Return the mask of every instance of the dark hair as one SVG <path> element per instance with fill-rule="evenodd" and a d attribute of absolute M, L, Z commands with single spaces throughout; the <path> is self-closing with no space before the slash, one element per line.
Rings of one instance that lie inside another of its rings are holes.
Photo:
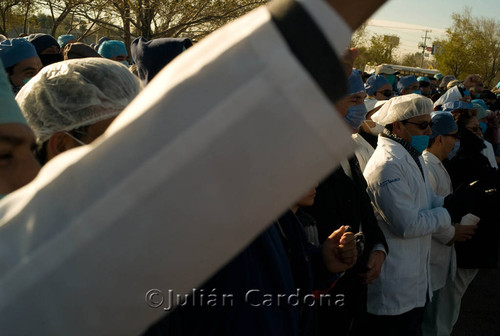
<path fill-rule="evenodd" d="M 472 118 L 477 116 L 477 111 L 474 109 L 457 109 L 451 112 L 459 129 L 460 130 L 461 130 L 465 129 L 467 124 L 469 123 Z"/>
<path fill-rule="evenodd" d="M 8 75 L 9 76 L 13 75 L 14 71 L 15 70 L 13 70 L 16 64 L 13 65 L 7 68 L 5 68 L 5 70 Z"/>
<path fill-rule="evenodd" d="M 47 153 L 47 148 L 49 140 L 47 140 L 40 144 L 39 144 L 35 151 L 35 157 L 39 162 L 42 166 L 46 164 L 48 160 Z M 82 140 L 83 137 L 86 133 L 88 129 L 88 125 L 84 126 L 68 131 L 71 135 L 80 140 Z"/>
<path fill-rule="evenodd" d="M 436 138 L 429 138 L 429 140 L 427 148 L 433 147 L 431 146 L 434 144 L 436 140 Z"/>

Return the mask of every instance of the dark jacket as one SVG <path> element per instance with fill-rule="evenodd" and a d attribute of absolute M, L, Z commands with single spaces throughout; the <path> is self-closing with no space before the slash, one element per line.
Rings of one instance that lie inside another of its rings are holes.
<path fill-rule="evenodd" d="M 468 241 L 455 243 L 455 247 L 457 254 L 457 266 L 461 268 L 496 268 L 498 260 L 499 227 L 500 223 L 498 212 L 499 201 L 497 197 L 492 199 L 483 201 L 475 214 L 481 218 L 474 236 Z M 497 178 L 497 174 L 496 169 L 491 167 L 489 160 L 480 152 L 485 146 L 481 139 L 467 129 L 464 129 L 459 131 L 461 138 L 460 147 L 455 157 L 450 160 L 446 160 L 443 162 L 450 176 L 455 191 L 460 185 L 478 180 L 494 185 Z"/>
<path fill-rule="evenodd" d="M 317 285 L 327 289 L 336 277 L 324 268 L 319 248 L 307 243 L 302 226 L 293 213 L 288 211 L 256 239 L 243 251 L 201 287 L 206 300 L 207 296 L 215 288 L 220 298 L 224 294 L 232 294 L 232 300 L 226 300 L 225 305 L 220 301 L 213 307 L 201 304 L 200 290 L 195 294 L 196 298 L 190 297 L 185 305 L 178 308 L 149 329 L 144 335 L 148 336 L 161 335 L 215 335 L 219 336 L 230 335 L 276 335 L 281 336 L 310 335 L 313 307 L 308 306 L 313 297 L 305 299 L 305 295 L 310 294 Z M 284 295 L 281 299 L 277 295 Z M 302 304 L 306 300 L 307 305 Z"/>
<path fill-rule="evenodd" d="M 324 241 L 333 231 L 344 225 L 349 225 L 354 233 L 362 231 L 365 237 L 365 245 L 363 254 L 359 256 L 356 265 L 345 273 L 329 294 L 334 295 L 345 295 L 345 305 L 341 307 L 337 306 L 323 308 L 319 307 L 319 321 L 320 335 L 334 332 L 339 335 L 348 334 L 354 319 L 366 313 L 366 294 L 367 286 L 361 282 L 359 274 L 365 272 L 369 255 L 375 244 L 382 244 L 388 253 L 388 247 L 383 233 L 379 227 L 371 205 L 370 199 L 366 191 L 367 184 L 360 170 L 358 162 L 354 156 L 349 161 L 353 179 L 347 176 L 341 166 L 336 170 L 318 186 L 314 206 L 305 209 L 316 219 L 320 242 Z"/>

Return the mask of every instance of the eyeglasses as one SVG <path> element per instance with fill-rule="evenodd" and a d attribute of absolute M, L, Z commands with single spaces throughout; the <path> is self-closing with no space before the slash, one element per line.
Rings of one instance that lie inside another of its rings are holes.
<path fill-rule="evenodd" d="M 406 120 L 405 120 L 401 122 L 405 124 L 407 123 L 411 124 L 416 125 L 422 130 L 426 130 L 428 127 L 432 127 L 433 126 L 433 122 L 432 121 L 428 122 L 429 121 L 424 121 L 420 123 L 411 122 Z"/>
<path fill-rule="evenodd" d="M 376 91 L 376 93 L 380 93 L 386 97 L 392 97 L 393 95 L 393 90 L 388 89 L 386 90 L 380 91 Z"/>

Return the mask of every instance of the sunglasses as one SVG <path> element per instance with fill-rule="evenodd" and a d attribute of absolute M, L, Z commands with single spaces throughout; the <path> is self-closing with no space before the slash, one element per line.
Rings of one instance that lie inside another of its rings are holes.
<path fill-rule="evenodd" d="M 424 121 L 420 123 L 411 122 L 406 120 L 402 121 L 403 124 L 407 124 L 407 123 L 411 124 L 416 125 L 422 130 L 426 130 L 428 127 L 432 127 L 433 126 L 433 122 L 432 121 L 428 122 L 429 121 Z"/>
<path fill-rule="evenodd" d="M 392 97 L 393 95 L 393 90 L 388 89 L 386 90 L 380 91 L 376 91 L 376 93 L 380 93 L 386 97 Z"/>

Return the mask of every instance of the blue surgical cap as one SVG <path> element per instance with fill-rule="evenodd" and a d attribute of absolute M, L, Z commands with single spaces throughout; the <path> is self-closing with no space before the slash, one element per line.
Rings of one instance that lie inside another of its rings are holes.
<path fill-rule="evenodd" d="M 108 41 L 104 41 L 100 46 L 98 50 L 98 53 L 102 56 L 106 58 L 110 59 L 117 56 L 124 55 L 128 55 L 124 42 L 116 40 L 110 40 Z"/>
<path fill-rule="evenodd" d="M 486 111 L 488 108 L 488 107 L 484 101 L 485 100 L 479 99 L 475 99 L 471 101 L 473 104 L 477 104 L 481 105 Z"/>
<path fill-rule="evenodd" d="M 68 42 L 72 40 L 76 40 L 75 36 L 70 34 L 68 35 L 60 35 L 57 40 L 58 44 L 59 44 L 60 48 L 64 48 L 64 47 Z"/>
<path fill-rule="evenodd" d="M 441 80 L 439 79 L 443 78 L 443 74 L 439 73 L 438 73 L 434 75 L 434 78 L 437 80 Z"/>
<path fill-rule="evenodd" d="M 6 69 L 26 59 L 34 57 L 39 57 L 34 46 L 24 38 L 15 38 L 2 41 L 0 44 L 0 57 Z"/>
<path fill-rule="evenodd" d="M 420 82 L 426 82 L 430 83 L 430 79 L 427 77 L 421 76 L 417 78 L 417 81 Z"/>
<path fill-rule="evenodd" d="M 16 102 L 12 91 L 11 86 L 8 80 L 1 61 L 0 62 L 0 104 L 2 107 L 0 114 L 0 124 L 18 123 L 27 125 L 27 122 L 22 114 L 20 109 Z"/>
<path fill-rule="evenodd" d="M 477 112 L 477 116 L 476 116 L 478 120 L 480 120 L 488 116 L 487 108 L 484 108 L 483 105 L 473 102 L 473 107 Z"/>
<path fill-rule="evenodd" d="M 369 96 L 373 96 L 377 90 L 378 90 L 383 86 L 390 83 L 388 81 L 383 75 L 376 75 L 369 77 L 366 81 L 365 86 L 366 92 Z"/>
<path fill-rule="evenodd" d="M 32 34 L 25 38 L 34 45 L 37 53 L 39 54 L 49 47 L 54 46 L 60 47 L 57 41 L 51 36 L 47 34 L 37 33 L 36 34 Z"/>
<path fill-rule="evenodd" d="M 415 83 L 418 83 L 417 78 L 413 75 L 409 75 L 411 76 L 405 76 L 400 78 L 398 83 L 397 86 L 398 90 L 401 91 L 407 88 L 411 85 Z"/>
<path fill-rule="evenodd" d="M 364 83 L 363 82 L 360 71 L 356 69 L 352 69 L 352 72 L 348 79 L 349 89 L 349 94 L 352 94 L 365 91 Z"/>
<path fill-rule="evenodd" d="M 431 139 L 435 138 L 439 135 L 445 135 L 449 134 L 458 130 L 458 127 L 451 113 L 449 112 L 441 112 L 433 115 L 432 118 L 432 122 L 433 124 L 431 128 L 432 132 Z"/>
<path fill-rule="evenodd" d="M 472 109 L 474 108 L 472 103 L 469 103 L 457 100 L 458 101 L 449 102 L 442 105 L 442 110 L 445 111 L 453 111 L 459 109 Z"/>

